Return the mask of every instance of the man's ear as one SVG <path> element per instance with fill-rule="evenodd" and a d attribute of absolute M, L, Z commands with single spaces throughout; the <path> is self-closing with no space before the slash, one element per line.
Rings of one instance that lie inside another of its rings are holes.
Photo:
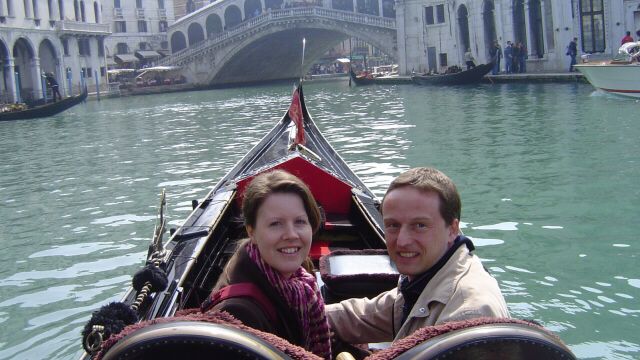
<path fill-rule="evenodd" d="M 460 230 L 459 225 L 459 219 L 455 218 L 457 219 L 454 219 L 449 227 L 449 245 L 453 245 L 453 243 L 459 234 Z"/>

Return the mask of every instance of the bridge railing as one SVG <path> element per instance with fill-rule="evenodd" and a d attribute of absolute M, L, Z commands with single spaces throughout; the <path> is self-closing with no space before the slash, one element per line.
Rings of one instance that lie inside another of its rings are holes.
<path fill-rule="evenodd" d="M 270 10 L 258 16 L 244 22 L 215 36 L 194 44 L 187 48 L 177 52 L 159 61 L 157 65 L 169 65 L 181 62 L 212 46 L 214 46 L 226 40 L 256 27 L 274 20 L 305 16 L 311 16 L 366 25 L 396 30 L 396 23 L 395 19 L 356 13 L 319 7 L 302 7 L 300 8 L 294 8 Z"/>

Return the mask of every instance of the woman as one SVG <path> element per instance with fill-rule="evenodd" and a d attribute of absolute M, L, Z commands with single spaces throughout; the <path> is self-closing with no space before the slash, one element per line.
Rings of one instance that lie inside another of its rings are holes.
<path fill-rule="evenodd" d="M 245 226 L 249 239 L 240 242 L 238 249 L 228 263 L 213 290 L 212 295 L 203 307 L 228 312 L 248 326 L 277 335 L 324 358 L 330 358 L 331 352 L 328 322 L 324 314 L 324 305 L 314 277 L 301 266 L 308 256 L 313 234 L 319 229 L 320 211 L 309 189 L 300 179 L 282 170 L 276 170 L 255 177 L 245 190 L 242 206 Z"/>

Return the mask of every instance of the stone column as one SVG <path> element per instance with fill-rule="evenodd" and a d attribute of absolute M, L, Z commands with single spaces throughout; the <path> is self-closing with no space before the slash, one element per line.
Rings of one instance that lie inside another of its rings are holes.
<path fill-rule="evenodd" d="M 494 10 L 496 26 L 496 34 L 503 51 L 506 45 L 506 41 L 511 39 L 507 39 L 507 31 L 505 31 L 504 12 L 503 13 L 502 3 L 497 0 L 494 4 L 495 7 Z"/>
<path fill-rule="evenodd" d="M 63 0 L 51 0 L 51 7 L 52 5 L 51 12 L 51 19 L 50 17 L 49 21 L 58 21 L 60 18 L 59 10 L 59 6 L 58 2 Z"/>
<path fill-rule="evenodd" d="M 17 85 L 15 79 L 15 61 L 13 57 L 7 57 L 7 64 L 4 65 L 5 81 L 6 81 L 8 96 L 8 100 L 13 103 L 17 101 Z"/>
<path fill-rule="evenodd" d="M 527 50 L 527 55 L 531 56 L 531 48 L 532 48 L 531 44 L 532 44 L 531 40 L 530 21 L 531 23 L 530 16 L 529 5 L 528 1 L 524 1 L 525 25 L 526 42 Z"/>
<path fill-rule="evenodd" d="M 32 77 L 34 93 L 34 99 L 42 99 L 43 97 L 42 90 L 43 92 L 42 83 L 42 77 L 40 65 L 40 61 L 38 57 L 34 57 L 31 63 Z"/>
<path fill-rule="evenodd" d="M 378 0 L 378 4 L 379 16 L 383 17 L 383 2 L 382 0 Z"/>
<path fill-rule="evenodd" d="M 26 18 L 33 18 L 34 16 L 33 8 L 32 6 L 32 2 L 30 1 L 26 1 L 24 2 L 25 6 L 25 13 L 27 14 Z M 14 5 L 15 7 L 15 4 Z"/>
<path fill-rule="evenodd" d="M 407 69 L 406 41 L 405 22 L 405 4 L 403 0 L 395 0 L 396 10 L 397 43 L 397 50 L 399 70 L 399 74 L 408 75 L 410 70 L 411 69 Z"/>
<path fill-rule="evenodd" d="M 549 56 L 546 56 L 549 52 L 547 40 L 548 35 L 546 30 L 547 28 L 546 24 L 547 20 L 545 16 L 545 5 L 546 1 L 541 1 L 540 6 L 541 17 L 542 21 L 541 25 L 542 27 L 541 32 L 542 30 L 542 36 L 543 48 L 544 50 L 543 55 L 545 58 Z M 550 35 L 553 36 L 553 34 Z"/>

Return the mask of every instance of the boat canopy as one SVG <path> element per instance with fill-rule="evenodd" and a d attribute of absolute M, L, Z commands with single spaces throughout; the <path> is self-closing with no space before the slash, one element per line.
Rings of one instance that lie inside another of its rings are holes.
<path fill-rule="evenodd" d="M 141 72 L 137 77 L 136 75 L 136 79 L 145 79 L 149 77 L 152 77 L 160 73 L 178 72 L 181 68 L 177 66 L 155 66 L 157 67 L 153 67 L 145 68 L 140 70 Z"/>

